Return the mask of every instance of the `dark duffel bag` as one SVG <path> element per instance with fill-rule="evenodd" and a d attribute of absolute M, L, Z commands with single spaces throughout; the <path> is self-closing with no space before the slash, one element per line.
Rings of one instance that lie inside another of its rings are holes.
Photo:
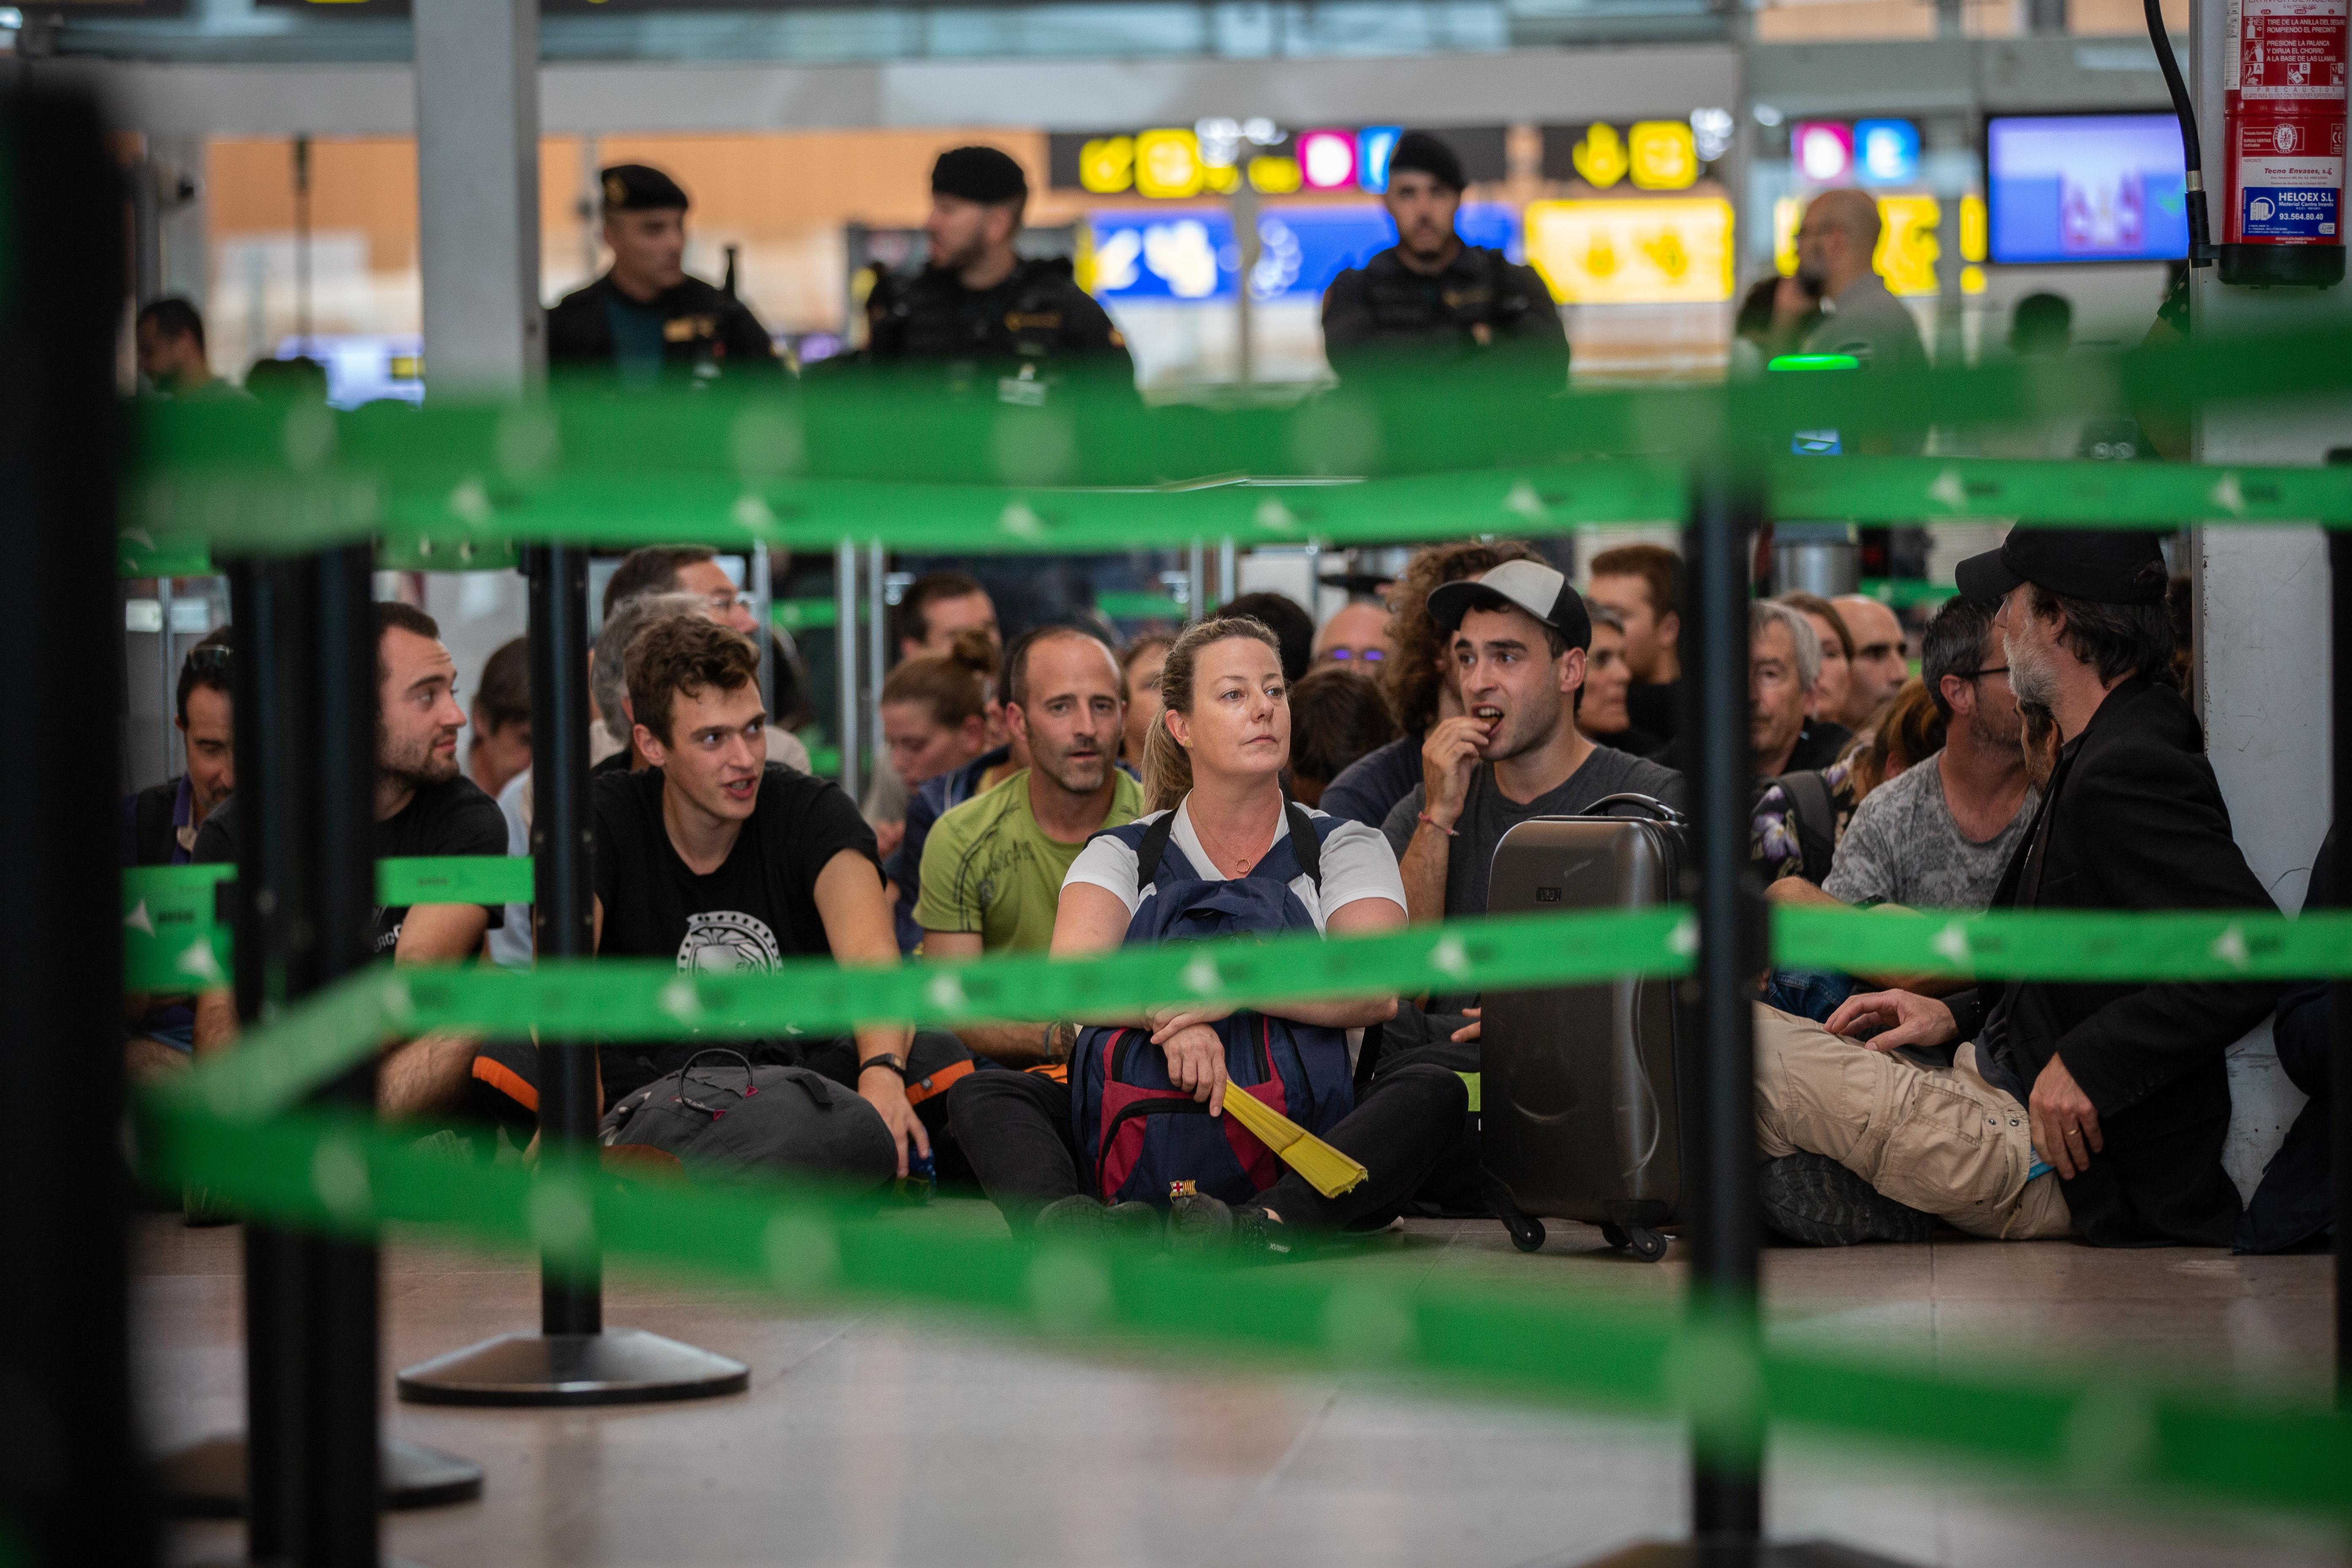
<path fill-rule="evenodd" d="M 600 1142 L 608 1146 L 648 1146 L 675 1155 L 690 1175 L 730 1176 L 793 1171 L 822 1173 L 856 1186 L 880 1186 L 897 1174 L 898 1146 L 881 1115 L 864 1098 L 810 1068 L 752 1064 L 740 1051 L 712 1047 L 697 1053 L 679 1068 L 618 1100 L 600 1122 Z"/>

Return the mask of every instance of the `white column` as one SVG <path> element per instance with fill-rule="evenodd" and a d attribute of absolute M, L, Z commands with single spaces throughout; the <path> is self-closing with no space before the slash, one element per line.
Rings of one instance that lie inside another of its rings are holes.
<path fill-rule="evenodd" d="M 540 280 L 538 0 L 415 0 L 414 21 L 425 368 L 434 390 L 511 391 L 537 382 L 545 363 Z"/>
<path fill-rule="evenodd" d="M 2216 526 L 2194 531 L 2190 566 L 2195 592 L 2196 700 L 2236 838 L 2252 868 L 2282 909 L 2297 910 L 2329 817 L 2329 626 L 2326 550 L 2319 529 Z M 2208 413 L 2200 422 L 2195 456 L 2203 463 L 2318 464 L 2331 447 L 2352 445 L 2352 402 L 2335 400 L 2273 407 L 2238 405 Z M 2193 330 L 2200 339 L 2248 332 L 2285 333 L 2307 327 L 2340 330 L 2352 317 L 2352 284 L 2322 290 L 2226 287 L 2211 268 L 2193 272 Z M 2231 1052 L 2233 1121 L 2226 1159 L 2242 1189 L 2249 1193 L 2304 1098 L 2283 1078 L 2266 1024 Z M 2223 0 L 2193 0 L 2189 73 L 2197 105 L 2212 229 L 2218 242 L 2225 221 L 2222 62 L 2226 50 Z"/>

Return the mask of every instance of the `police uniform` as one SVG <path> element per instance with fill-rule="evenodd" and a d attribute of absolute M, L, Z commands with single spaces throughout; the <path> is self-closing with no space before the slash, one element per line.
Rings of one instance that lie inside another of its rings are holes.
<path fill-rule="evenodd" d="M 700 279 L 688 277 L 647 301 L 635 300 L 620 289 L 610 273 L 566 297 L 546 313 L 547 352 L 551 366 L 619 368 L 625 380 L 647 383 L 681 375 L 707 381 L 725 375 L 778 376 L 783 368 L 768 332 L 743 302 Z M 688 208 L 687 195 L 666 174 L 644 165 L 617 165 L 602 172 L 604 209 L 606 213 Z"/>
<path fill-rule="evenodd" d="M 865 356 L 875 363 L 929 361 L 996 375 L 998 395 L 1024 402 L 1017 388 L 1040 377 L 1045 362 L 1087 360 L 1109 381 L 1118 370 L 1132 383 L 1132 364 L 1122 337 L 1103 308 L 1077 284 L 1066 258 L 1022 259 L 1006 278 L 984 290 L 967 288 L 955 269 L 932 265 L 908 280 L 879 276 L 866 305 L 869 332 Z M 992 205 L 1026 200 L 1026 180 L 1017 162 L 994 148 L 967 147 L 943 153 L 933 169 L 932 192 Z"/>
<path fill-rule="evenodd" d="M 1500 250 L 1466 245 L 1439 273 L 1426 274 L 1408 265 L 1401 244 L 1376 254 L 1364 267 L 1342 270 L 1325 291 L 1322 317 L 1327 358 L 1340 375 L 1396 357 L 1387 350 L 1416 350 L 1422 364 L 1433 355 L 1475 362 L 1498 350 L 1518 363 L 1556 369 L 1564 380 L 1570 353 L 1565 332 L 1548 285 L 1533 268 L 1511 262 Z M 1408 170 L 1425 172 L 1458 193 L 1465 187 L 1460 163 L 1449 147 L 1423 132 L 1402 137 L 1389 166 L 1391 175 Z"/>

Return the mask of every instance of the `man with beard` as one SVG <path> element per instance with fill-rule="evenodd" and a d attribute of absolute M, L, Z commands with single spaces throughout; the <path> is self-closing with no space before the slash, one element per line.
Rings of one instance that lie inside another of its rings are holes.
<path fill-rule="evenodd" d="M 1400 137 L 1389 163 L 1382 203 L 1397 229 L 1399 243 L 1373 256 L 1363 268 L 1342 270 L 1327 289 L 1321 311 L 1327 358 L 1343 379 L 1408 351 L 1419 351 L 1419 366 L 1433 356 L 1466 363 L 1507 360 L 1564 386 L 1569 361 L 1569 342 L 1549 287 L 1532 268 L 1513 263 L 1499 250 L 1465 245 L 1454 226 L 1466 183 L 1459 159 L 1449 145 L 1428 132 L 1411 131 Z"/>
<path fill-rule="evenodd" d="M 772 340 L 752 312 L 733 295 L 685 272 L 687 194 L 667 174 L 648 165 L 623 163 L 601 171 L 602 237 L 614 259 L 606 274 L 565 298 L 546 313 L 547 355 L 551 367 L 614 370 L 625 385 L 648 386 L 668 378 L 685 378 L 698 385 L 726 376 L 777 379 L 783 372 Z"/>
<path fill-rule="evenodd" d="M 1766 1007 L 1757 1012 L 1756 1088 L 1762 1208 L 1776 1231 L 1822 1246 L 1876 1239 L 1926 1240 L 1938 1218 L 1979 1237 L 2025 1239 L 2077 1233 L 2096 1246 L 2231 1245 L 2241 1199 L 2221 1160 L 2231 1107 L 2224 1052 L 2269 1014 L 2281 991 L 2274 984 L 2009 981 L 1939 999 L 1896 989 L 1850 997 L 1822 1027 Z M 1999 551 L 1963 562 L 1956 574 L 1962 595 L 2001 606 L 1994 623 L 2017 701 L 2044 705 L 2055 719 L 2061 751 L 2045 797 L 1992 898 L 1994 909 L 2263 910 L 2274 908 L 2238 847 L 2196 718 L 2168 678 L 2172 643 L 2162 556 L 2148 534 L 2018 529 Z M 1949 1067 L 1923 1067 L 1894 1053 L 1905 1047 L 1955 1048 Z"/>
<path fill-rule="evenodd" d="M 1001 952 L 1047 952 L 1063 881 L 1082 847 L 1097 831 L 1129 823 L 1143 809 L 1140 786 L 1116 764 L 1124 729 L 1123 681 L 1112 651 L 1091 635 L 1073 627 L 1044 627 L 1018 638 L 1007 654 L 1003 672 L 1005 723 L 1031 757 L 1031 766 L 941 816 L 926 841 L 916 917 L 925 933 L 922 951 L 926 960 L 961 960 Z M 1007 1022 L 968 1025 L 957 1031 L 975 1052 L 1011 1065 L 1066 1058 L 1075 1033 L 1068 1026 Z"/>
<path fill-rule="evenodd" d="M 1433 724 L 1422 745 L 1423 781 L 1391 810 L 1382 829 L 1399 856 L 1411 921 L 1423 922 L 1487 911 L 1488 874 L 1496 846 L 1509 828 L 1530 818 L 1580 815 L 1602 797 L 1622 792 L 1646 795 L 1679 807 L 1685 798 L 1682 776 L 1668 768 L 1588 741 L 1573 721 L 1574 699 L 1584 679 L 1591 632 L 1586 605 L 1559 571 L 1536 560 L 1508 561 L 1474 579 L 1444 584 L 1428 595 L 1429 616 L 1453 636 L 1450 652 L 1465 711 Z"/>
<path fill-rule="evenodd" d="M 375 850 L 378 858 L 505 856 L 508 839 L 505 821 L 495 802 L 460 771 L 457 742 L 467 716 L 456 696 L 455 668 L 433 618 L 405 603 L 375 604 L 379 673 Z M 401 963 L 450 963 L 471 957 L 480 949 L 486 931 L 504 920 L 501 906 L 457 903 L 377 907 L 373 926 L 375 952 Z M 384 1062 L 381 1096 L 388 1110 L 416 1108 L 407 1088 L 436 1054 L 470 1055 L 470 1046 L 429 1037 L 399 1047 Z M 236 864 L 240 795 L 233 795 L 207 818 L 194 847 L 196 863 Z M 199 1052 L 225 1044 L 236 1031 L 232 994 L 226 989 L 204 994 L 197 1002 L 194 1042 Z"/>
<path fill-rule="evenodd" d="M 932 176 L 932 205 L 924 225 L 929 259 L 919 276 L 903 283 L 879 276 L 866 304 L 870 335 L 866 355 L 874 361 L 922 360 L 950 363 L 950 380 L 979 384 L 982 369 L 998 379 L 993 395 L 1014 404 L 1045 403 L 1048 387 L 1038 380 L 1045 360 L 1078 355 L 1098 361 L 1107 381 L 1121 371 L 1131 387 L 1133 368 L 1122 338 L 1102 308 L 1076 284 L 1066 258 L 1025 259 L 1015 252 L 1029 193 L 1024 172 L 1013 157 L 992 146 L 951 148 L 936 160 Z"/>
<path fill-rule="evenodd" d="M 1929 696 L 1946 719 L 1945 745 L 1933 756 L 1895 776 L 1863 800 L 1842 839 L 1822 892 L 1840 903 L 1973 910 L 1986 908 L 2041 798 L 2028 779 L 2021 719 L 2006 664 L 1991 632 L 1992 605 L 1957 597 L 1942 607 L 1924 634 L 1923 671 Z M 1793 879 L 1774 886 L 1782 891 L 1809 885 Z"/>

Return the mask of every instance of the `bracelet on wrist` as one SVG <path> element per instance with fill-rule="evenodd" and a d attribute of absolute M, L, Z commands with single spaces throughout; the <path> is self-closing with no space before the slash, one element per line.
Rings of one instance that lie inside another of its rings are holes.
<path fill-rule="evenodd" d="M 907 1066 L 903 1059 L 894 1054 L 883 1053 L 861 1060 L 858 1066 L 858 1073 L 861 1078 L 866 1070 L 878 1068 L 892 1071 L 903 1083 L 908 1076 Z"/>
<path fill-rule="evenodd" d="M 1456 829 L 1452 826 L 1438 821 L 1424 810 L 1416 814 L 1418 820 L 1430 826 L 1450 837 L 1458 837 Z"/>

